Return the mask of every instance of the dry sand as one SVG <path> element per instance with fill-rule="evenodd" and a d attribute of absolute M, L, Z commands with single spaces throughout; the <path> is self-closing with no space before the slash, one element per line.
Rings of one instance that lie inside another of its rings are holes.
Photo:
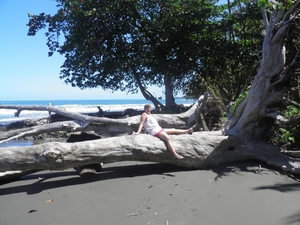
<path fill-rule="evenodd" d="M 105 165 L 102 172 L 89 179 L 80 178 L 72 169 L 65 171 L 44 171 L 22 177 L 20 180 L 0 185 L 0 225 L 121 225 L 141 225 L 146 224 L 157 225 L 178 225 L 183 224 L 192 225 L 196 224 L 209 225 L 285 225 L 300 224 L 300 182 L 296 181 L 285 175 L 263 167 L 259 170 L 259 162 L 247 162 L 221 166 L 207 170 L 185 170 L 181 168 L 153 163 L 129 162 L 120 162 Z"/>

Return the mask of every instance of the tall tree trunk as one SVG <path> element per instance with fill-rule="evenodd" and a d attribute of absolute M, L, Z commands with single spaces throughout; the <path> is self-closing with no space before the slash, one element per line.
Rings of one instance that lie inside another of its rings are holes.
<path fill-rule="evenodd" d="M 165 92 L 165 101 L 166 107 L 167 109 L 171 109 L 175 107 L 175 101 L 174 94 L 172 77 L 170 75 L 168 71 L 164 76 Z"/>

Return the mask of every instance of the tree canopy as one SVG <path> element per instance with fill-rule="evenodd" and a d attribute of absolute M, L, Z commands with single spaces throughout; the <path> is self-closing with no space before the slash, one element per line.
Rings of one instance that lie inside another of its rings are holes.
<path fill-rule="evenodd" d="M 174 96 L 179 92 L 183 92 L 186 96 L 197 98 L 200 93 L 207 91 L 220 98 L 226 103 L 236 100 L 241 93 L 251 84 L 258 70 L 262 55 L 261 51 L 265 29 L 260 7 L 263 5 L 272 8 L 272 4 L 267 5 L 263 0 L 258 2 L 243 0 L 228 1 L 226 5 L 220 5 L 214 0 L 203 1 L 197 0 L 152 0 L 148 1 L 136 0 L 121 0 L 111 1 L 89 0 L 85 1 L 77 0 L 56 0 L 58 11 L 54 16 L 43 13 L 36 15 L 29 14 L 29 28 L 28 35 L 34 35 L 40 30 L 46 27 L 47 44 L 49 48 L 49 57 L 55 52 L 65 55 L 65 61 L 61 68 L 61 79 L 75 87 L 82 89 L 100 87 L 106 90 L 114 91 L 119 90 L 133 93 L 140 91 L 144 97 L 162 108 L 171 108 L 175 106 Z M 166 105 L 162 104 L 155 96 L 147 90 L 150 85 L 164 87 Z M 297 34 L 290 35 L 286 46 L 291 46 L 289 53 L 292 57 Z"/>
<path fill-rule="evenodd" d="M 91 0 L 87 1 L 75 0 L 58 0 L 58 10 L 55 16 L 43 13 L 36 15 L 29 14 L 29 30 L 28 35 L 35 35 L 38 30 L 48 27 L 46 33 L 50 56 L 56 51 L 65 56 L 65 61 L 62 66 L 60 78 L 65 80 L 65 82 L 83 89 L 88 88 L 100 87 L 114 91 L 118 90 L 131 92 L 135 92 L 139 89 L 146 99 L 153 101 L 155 105 L 160 104 L 147 89 L 149 85 L 165 86 L 166 107 L 171 108 L 175 105 L 174 95 L 191 80 L 196 66 L 200 49 L 204 48 L 201 40 L 215 14 L 215 1 L 188 0 L 184 1 L 162 0 L 140 1 L 141 0 L 113 1 Z M 63 35 L 63 42 L 58 38 Z"/>
<path fill-rule="evenodd" d="M 202 51 L 199 55 L 199 64 L 196 71 L 197 75 L 190 83 L 186 92 L 192 95 L 197 95 L 201 89 L 207 91 L 227 102 L 234 101 L 245 88 L 249 85 L 257 70 L 261 52 L 261 46 L 263 39 L 263 23 L 260 9 L 254 1 L 228 1 L 228 4 L 219 5 L 217 15 L 212 22 L 207 32 L 202 36 L 203 47 L 207 51 Z"/>

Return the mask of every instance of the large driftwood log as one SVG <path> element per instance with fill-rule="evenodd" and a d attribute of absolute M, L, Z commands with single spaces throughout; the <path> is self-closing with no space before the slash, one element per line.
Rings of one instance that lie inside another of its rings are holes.
<path fill-rule="evenodd" d="M 259 160 L 273 166 L 295 174 L 300 174 L 300 161 L 287 155 L 282 153 L 279 148 L 262 142 L 250 142 L 239 137 L 231 136 L 225 136 L 218 132 L 197 132 L 192 135 L 184 135 L 172 136 L 173 143 L 178 153 L 184 156 L 183 160 L 175 160 L 167 149 L 164 143 L 159 139 L 149 135 L 143 134 L 136 136 L 130 135 L 90 141 L 74 143 L 47 143 L 25 147 L 9 147 L 1 148 L 0 155 L 0 171 L 20 171 L 45 170 L 45 169 L 56 170 L 64 169 L 92 163 L 110 163 L 118 161 L 139 161 L 156 162 L 172 164 L 187 168 L 198 169 L 208 168 L 214 166 L 226 163 L 252 159 Z"/>
<path fill-rule="evenodd" d="M 107 133 L 115 132 L 120 133 L 126 133 L 130 134 L 139 127 L 140 120 L 140 116 L 135 116 L 122 119 L 113 119 L 102 117 L 95 117 L 71 112 L 51 106 L 24 106 L 26 107 L 1 105 L 0 108 L 11 109 L 16 109 L 17 111 L 15 115 L 17 116 L 24 110 L 33 110 L 54 112 L 72 119 L 75 121 L 68 121 L 58 122 L 19 129 L 6 132 L 0 134 L 0 143 L 6 142 L 28 136 L 32 136 L 50 132 L 65 131 L 69 132 L 84 131 L 101 131 Z M 188 128 L 192 126 L 197 129 L 198 127 L 203 126 L 203 122 L 199 116 L 205 105 L 207 97 L 207 93 L 199 98 L 197 102 L 186 112 L 179 114 L 154 114 L 154 116 L 163 127 L 168 128 L 172 127 L 175 128 Z M 38 169 L 21 168 L 17 169 L 22 163 L 18 160 L 22 160 L 19 156 L 28 154 L 30 158 L 30 151 L 39 152 L 39 148 L 45 149 L 46 148 L 51 149 L 63 143 L 55 143 L 51 142 L 43 145 L 33 146 L 28 150 L 24 148 L 20 149 L 20 154 L 14 155 L 16 162 L 12 157 L 10 160 L 11 166 L 8 167 L 4 166 L 8 162 L 0 161 L 0 171 L 2 167 L 4 172 L 0 173 L 0 177 L 17 177 L 20 175 L 30 173 L 30 171 L 34 171 L 42 169 L 47 169 L 48 167 L 44 165 Z M 75 161 L 69 163 L 71 167 L 76 167 L 92 163 L 87 160 L 80 160 L 79 158 L 80 164 L 76 159 L 76 154 L 74 157 Z M 6 148 L 0 148 L 0 152 L 7 156 L 11 151 Z M 50 167 L 54 169 L 63 169 L 67 164 L 63 166 L 59 165 L 54 165 L 58 168 Z M 105 143 L 110 143 L 110 139 L 106 139 Z M 36 161 L 36 165 L 39 167 L 40 162 Z M 96 163 L 103 162 L 96 159 Z M 113 142 L 119 142 L 119 140 L 113 140 Z M 27 162 L 28 159 L 22 158 Z M 66 150 L 62 147 L 62 151 Z M 12 166 L 15 162 L 16 166 Z M 12 172 L 10 168 L 14 168 Z"/>

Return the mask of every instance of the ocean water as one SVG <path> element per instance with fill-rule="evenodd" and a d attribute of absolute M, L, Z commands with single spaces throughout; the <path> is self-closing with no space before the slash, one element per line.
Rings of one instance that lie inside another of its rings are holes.
<path fill-rule="evenodd" d="M 72 112 L 85 113 L 94 113 L 98 112 L 98 106 L 100 106 L 103 111 L 122 111 L 128 108 L 132 108 L 138 110 L 142 110 L 145 104 L 149 104 L 154 105 L 150 101 L 143 99 L 115 99 L 105 100 L 50 100 L 16 101 L 0 101 L 0 105 L 26 106 L 47 106 L 50 104 L 53 106 L 67 110 Z M 8 109 L 0 109 L 0 125 L 5 125 L 15 121 L 27 119 L 37 119 L 49 116 L 48 112 L 38 111 L 30 111 L 28 110 L 22 111 L 18 118 L 14 116 L 16 110 Z M 196 102 L 196 100 L 190 99 L 179 98 L 175 100 L 177 104 L 182 104 L 187 106 L 192 104 Z M 164 104 L 164 100 L 160 101 Z"/>

